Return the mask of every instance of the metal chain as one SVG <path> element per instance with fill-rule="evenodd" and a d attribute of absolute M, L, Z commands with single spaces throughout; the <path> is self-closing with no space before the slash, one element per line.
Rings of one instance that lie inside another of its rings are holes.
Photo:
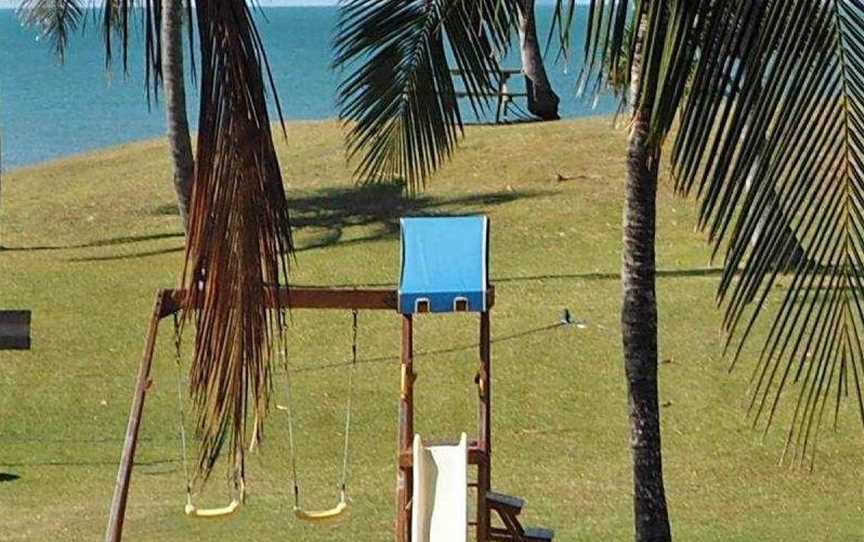
<path fill-rule="evenodd" d="M 293 418 L 291 388 L 291 374 L 287 359 L 287 343 L 285 339 L 286 331 L 283 322 L 283 328 L 280 334 L 280 352 L 283 369 L 285 373 L 285 388 L 287 420 L 289 443 L 289 450 L 291 458 L 291 463 L 295 509 L 300 508 L 300 496 L 297 463 L 294 436 Z"/>
<path fill-rule="evenodd" d="M 341 497 L 344 502 L 349 475 L 350 441 L 350 430 L 352 421 L 354 377 L 358 358 L 357 354 L 358 348 L 358 310 L 352 309 L 352 357 L 348 380 L 348 394 L 346 410 L 345 435 L 344 443 L 342 476 L 341 487 Z"/>
<path fill-rule="evenodd" d="M 187 454 L 187 438 L 185 428 L 185 413 L 183 397 L 182 370 L 181 336 L 179 319 L 177 313 L 173 314 L 174 328 L 175 362 L 177 370 L 177 391 L 179 418 L 180 439 L 181 443 L 182 461 L 186 486 L 187 500 L 188 505 L 192 505 L 192 483 L 189 470 Z"/>

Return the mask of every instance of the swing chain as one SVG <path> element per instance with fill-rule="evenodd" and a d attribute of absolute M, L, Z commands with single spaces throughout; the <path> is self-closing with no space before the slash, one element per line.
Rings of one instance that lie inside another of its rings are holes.
<path fill-rule="evenodd" d="M 352 354 L 351 367 L 349 368 L 348 389 L 348 394 L 346 412 L 345 434 L 341 488 L 343 500 L 347 491 L 347 486 L 349 475 L 350 437 L 350 430 L 352 421 L 354 377 L 358 360 L 357 352 L 358 350 L 358 312 L 356 308 L 352 310 Z"/>
<path fill-rule="evenodd" d="M 187 441 L 187 437 L 185 429 L 185 411 L 183 397 L 182 370 L 182 349 L 181 326 L 178 314 L 174 313 L 173 317 L 174 333 L 175 363 L 177 371 L 177 396 L 178 400 L 179 422 L 182 462 L 186 487 L 187 506 L 192 504 L 192 483 L 188 464 Z"/>
<path fill-rule="evenodd" d="M 291 374 L 288 362 L 286 335 L 286 324 L 283 322 L 279 340 L 280 342 L 280 352 L 283 369 L 285 373 L 285 388 L 288 437 L 289 437 L 289 450 L 291 458 L 292 479 L 293 483 L 294 503 L 294 509 L 300 508 L 300 493 L 296 453 L 296 448 L 294 439 L 293 418 L 291 390 Z"/>

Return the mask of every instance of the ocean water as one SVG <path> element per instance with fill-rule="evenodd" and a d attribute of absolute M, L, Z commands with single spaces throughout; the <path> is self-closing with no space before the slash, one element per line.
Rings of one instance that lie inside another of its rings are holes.
<path fill-rule="evenodd" d="M 109 73 L 106 69 L 98 23 L 89 20 L 83 34 L 74 35 L 64 64 L 58 63 L 50 44 L 37 38 L 34 30 L 22 27 L 14 10 L 0 10 L 0 130 L 2 134 L 2 165 L 5 170 L 135 140 L 157 137 L 164 133 L 164 114 L 159 103 L 148 105 L 144 83 L 143 54 L 140 45 L 131 51 L 128 75 L 117 62 Z M 336 7 L 265 7 L 258 16 L 259 25 L 271 64 L 277 91 L 286 119 L 324 119 L 337 117 L 336 90 L 341 76 L 331 69 L 331 40 L 337 16 Z M 574 36 L 574 60 L 568 65 L 554 62 L 554 53 L 546 62 L 554 88 L 562 98 L 561 116 L 570 117 L 609 113 L 615 110 L 615 102 L 609 97 L 602 98 L 596 105 L 576 96 L 576 79 L 581 67 L 578 61 L 586 11 L 577 13 Z M 538 6 L 538 26 L 544 40 L 551 22 L 552 12 L 550 6 Z M 195 86 L 189 82 L 190 120 L 195 124 L 197 108 Z M 519 68 L 518 56 L 514 54 L 503 63 L 508 68 Z M 519 90 L 522 81 L 514 81 L 513 90 Z"/>

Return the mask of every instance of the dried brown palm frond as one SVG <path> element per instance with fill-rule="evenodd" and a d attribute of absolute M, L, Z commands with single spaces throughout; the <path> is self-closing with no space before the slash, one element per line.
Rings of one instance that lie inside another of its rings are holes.
<path fill-rule="evenodd" d="M 261 43 L 246 3 L 242 0 L 198 0 L 196 12 L 201 44 L 202 90 L 195 180 L 193 189 L 183 286 L 188 292 L 186 318 L 194 315 L 196 325 L 194 357 L 190 377 L 191 394 L 198 413 L 197 428 L 201 441 L 198 473 L 206 480 L 227 440 L 241 463 L 247 442 L 247 421 L 254 412 L 255 425 L 264 423 L 271 386 L 271 355 L 275 335 L 282 332 L 282 311 L 266 309 L 267 289 L 285 276 L 291 243 L 288 208 L 271 133 L 265 94 L 264 73 L 268 70 Z"/>

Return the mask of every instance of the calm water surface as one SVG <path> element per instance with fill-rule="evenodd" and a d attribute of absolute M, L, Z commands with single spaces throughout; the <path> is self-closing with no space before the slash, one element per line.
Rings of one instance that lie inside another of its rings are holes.
<path fill-rule="evenodd" d="M 125 77 L 118 64 L 111 73 L 106 73 L 98 26 L 91 21 L 83 36 L 75 35 L 64 65 L 58 64 L 49 43 L 37 40 L 32 30 L 21 26 L 14 10 L 0 10 L 0 129 L 2 133 L 2 165 L 7 169 L 126 142 L 156 137 L 164 133 L 164 118 L 159 103 L 148 109 L 143 79 L 143 54 L 139 47 L 130 52 L 130 73 Z M 295 7 L 291 8 L 264 8 L 259 16 L 260 27 L 274 74 L 277 90 L 287 119 L 325 119 L 337 116 L 335 97 L 340 76 L 331 69 L 331 41 L 337 10 L 333 7 Z M 608 98 L 601 100 L 596 108 L 575 96 L 579 64 L 553 64 L 550 58 L 549 71 L 556 90 L 562 98 L 562 115 L 570 117 L 609 113 L 614 110 L 614 102 Z M 544 39 L 551 19 L 551 7 L 538 6 L 538 20 Z M 574 43 L 580 48 L 585 11 L 577 17 Z M 195 123 L 195 92 L 190 92 L 190 120 Z M 518 67 L 518 59 L 514 56 L 505 62 L 507 67 Z"/>

